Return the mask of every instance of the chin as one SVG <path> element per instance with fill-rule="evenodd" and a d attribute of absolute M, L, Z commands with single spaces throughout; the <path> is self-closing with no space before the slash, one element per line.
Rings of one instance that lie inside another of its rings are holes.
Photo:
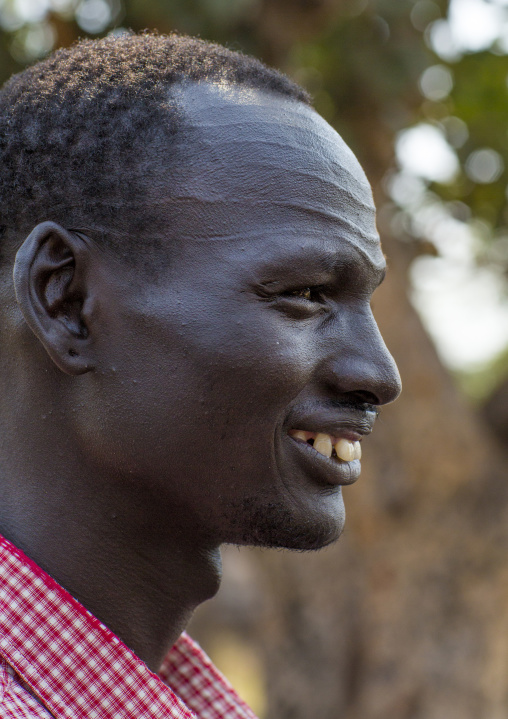
<path fill-rule="evenodd" d="M 261 503 L 251 500 L 244 500 L 241 510 L 235 513 L 237 520 L 237 526 L 241 522 L 241 526 L 236 527 L 236 538 L 233 543 L 238 544 L 270 548 L 276 548 L 303 551 L 319 550 L 337 541 L 343 531 L 345 520 L 345 511 L 341 496 L 340 500 L 335 503 L 335 511 L 333 513 L 321 511 L 295 512 L 282 503 L 271 502 Z"/>

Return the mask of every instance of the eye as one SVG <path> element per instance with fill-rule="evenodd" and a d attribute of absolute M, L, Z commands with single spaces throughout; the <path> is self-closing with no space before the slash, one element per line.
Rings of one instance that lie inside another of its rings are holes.
<path fill-rule="evenodd" d="M 322 294 L 320 288 L 314 287 L 305 287 L 297 289 L 288 291 L 283 293 L 284 297 L 306 300 L 308 302 L 320 302 L 322 299 Z"/>
<path fill-rule="evenodd" d="M 299 319 L 303 319 L 315 316 L 322 313 L 326 310 L 327 301 L 327 297 L 329 290 L 328 285 L 311 285 L 307 286 L 294 287 L 291 289 L 286 289 L 278 288 L 271 292 L 267 292 L 265 287 L 261 287 L 257 292 L 265 302 L 269 303 L 277 310 L 293 318 Z"/>

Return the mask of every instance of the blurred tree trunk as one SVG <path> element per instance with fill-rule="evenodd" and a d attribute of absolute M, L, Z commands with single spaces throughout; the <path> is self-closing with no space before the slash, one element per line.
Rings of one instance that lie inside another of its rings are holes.
<path fill-rule="evenodd" d="M 490 398 L 486 402 L 482 408 L 482 413 L 489 427 L 501 443 L 508 445 L 508 379 L 501 384 Z"/>
<path fill-rule="evenodd" d="M 364 473 L 358 484 L 345 490 L 348 515 L 345 533 L 337 545 L 312 555 L 265 552 L 254 554 L 266 592 L 266 609 L 256 629 L 265 663 L 268 688 L 268 719 L 500 719 L 508 713 L 508 488 L 505 456 L 473 412 L 461 399 L 435 352 L 407 298 L 407 271 L 411 256 L 410 246 L 390 237 L 389 228 L 381 228 L 390 268 L 389 279 L 374 297 L 374 310 L 383 334 L 400 367 L 405 390 L 396 404 L 384 410 L 373 434 L 364 444 Z M 266 2 L 258 21 L 267 59 L 282 68 L 286 63 L 285 54 L 293 43 L 326 24 L 330 2 Z M 344 109 L 347 121 L 362 137 L 361 158 L 380 200 L 380 182 L 390 164 L 393 140 L 379 124 L 379 113 L 370 111 L 377 101 L 366 94 Z"/>

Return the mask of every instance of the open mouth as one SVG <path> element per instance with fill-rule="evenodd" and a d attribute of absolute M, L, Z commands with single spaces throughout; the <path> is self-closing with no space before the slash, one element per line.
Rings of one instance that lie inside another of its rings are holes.
<path fill-rule="evenodd" d="M 303 430 L 290 430 L 289 435 L 294 439 L 300 442 L 306 443 L 311 446 L 319 453 L 328 458 L 333 458 L 340 462 L 349 462 L 361 459 L 361 448 L 360 441 L 352 441 L 342 437 L 337 437 L 321 432 L 311 432 Z"/>

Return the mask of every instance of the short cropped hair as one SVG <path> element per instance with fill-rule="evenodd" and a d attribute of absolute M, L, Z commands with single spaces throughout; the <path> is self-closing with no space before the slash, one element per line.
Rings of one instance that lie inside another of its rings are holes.
<path fill-rule="evenodd" d="M 184 82 L 206 80 L 265 90 L 309 104 L 308 94 L 288 78 L 251 57 L 202 40 L 174 34 L 166 36 L 152 33 L 126 34 L 95 40 L 86 40 L 61 50 L 11 78 L 0 91 L 0 253 L 11 252 L 39 221 L 53 220 L 70 229 L 90 229 L 91 235 L 129 259 L 139 258 L 154 237 L 146 236 L 146 228 L 151 227 L 155 237 L 157 229 L 145 198 L 147 182 L 147 145 L 155 138 L 167 141 L 169 159 L 171 142 L 182 124 L 177 103 L 171 95 L 170 86 Z"/>

